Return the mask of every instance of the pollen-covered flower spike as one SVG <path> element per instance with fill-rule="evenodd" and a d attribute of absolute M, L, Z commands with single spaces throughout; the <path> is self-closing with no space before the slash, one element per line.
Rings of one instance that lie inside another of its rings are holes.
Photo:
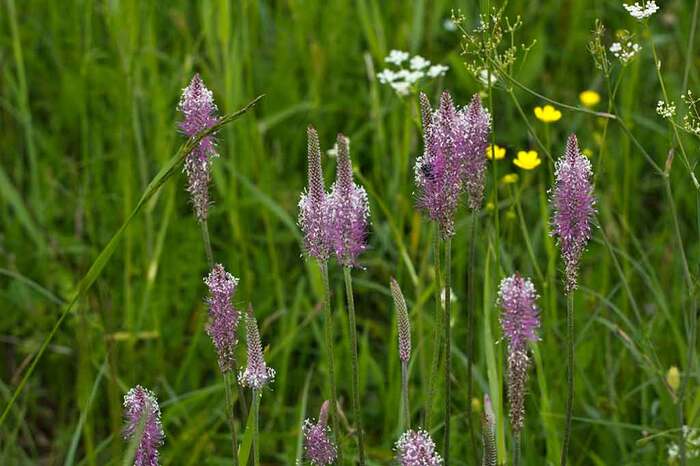
<path fill-rule="evenodd" d="M 263 354 L 261 340 L 256 320 L 254 316 L 252 306 L 249 305 L 246 318 L 246 327 L 247 355 L 248 359 L 246 368 L 239 373 L 238 380 L 242 386 L 254 389 L 260 389 L 274 380 L 275 370 L 267 366 Z"/>
<path fill-rule="evenodd" d="M 224 373 L 233 369 L 235 347 L 237 343 L 237 329 L 240 318 L 240 312 L 233 307 L 232 301 L 239 280 L 226 271 L 221 264 L 216 264 L 204 281 L 209 290 L 210 295 L 207 301 L 209 308 L 209 322 L 206 329 L 207 333 L 211 338 L 217 352 L 220 370 Z"/>
<path fill-rule="evenodd" d="M 474 209 L 478 209 L 483 201 L 483 194 L 486 163 L 484 157 L 490 125 L 490 117 L 476 96 L 467 108 L 456 109 L 449 92 L 444 92 L 441 97 L 439 109 L 433 112 L 425 94 L 420 94 L 420 104 L 423 124 L 424 152 L 415 162 L 415 178 L 419 193 L 417 201 L 417 206 L 425 212 L 431 220 L 437 222 L 443 237 L 451 237 L 454 233 L 454 216 L 459 204 L 461 195 L 466 189 L 469 195 L 469 205 Z"/>
<path fill-rule="evenodd" d="M 591 235 L 591 228 L 590 223 L 595 211 L 595 200 L 593 192 L 591 162 L 580 153 L 576 137 L 573 133 L 568 139 L 565 154 L 556 162 L 555 183 L 551 200 L 553 209 L 552 228 L 552 235 L 557 237 L 562 256 L 564 261 L 566 278 L 565 282 L 566 294 L 572 292 L 576 287 L 579 261 Z"/>
<path fill-rule="evenodd" d="M 534 286 L 529 279 L 522 277 L 518 272 L 513 275 L 505 278 L 501 281 L 498 296 L 498 303 L 501 308 L 500 322 L 503 334 L 508 343 L 508 393 L 511 425 L 513 432 L 520 432 L 524 424 L 525 414 L 524 402 L 527 373 L 530 363 L 528 353 L 528 342 L 537 340 L 537 330 L 540 326 L 539 311 L 536 302 L 538 296 Z"/>
<path fill-rule="evenodd" d="M 487 161 L 484 155 L 488 146 L 488 139 L 491 128 L 491 118 L 489 113 L 482 105 L 479 96 L 475 94 L 466 109 L 467 130 L 464 149 L 465 161 L 465 184 L 469 199 L 469 207 L 473 210 L 479 210 L 483 202 Z"/>
<path fill-rule="evenodd" d="M 149 390 L 137 385 L 131 389 L 124 397 L 124 416 L 126 424 L 123 433 L 124 440 L 132 440 L 135 434 L 140 436 L 134 458 L 134 466 L 159 466 L 159 455 L 158 448 L 163 444 L 165 436 L 160 419 L 160 409 L 155 394 Z"/>
<path fill-rule="evenodd" d="M 328 224 L 328 196 L 325 190 L 321 164 L 321 153 L 317 131 L 310 125 L 307 130 L 308 144 L 308 186 L 306 191 L 302 193 L 299 205 L 299 224 L 304 235 L 304 248 L 308 255 L 322 261 L 326 261 L 330 255 L 331 249 Z"/>
<path fill-rule="evenodd" d="M 305 419 L 302 429 L 304 440 L 304 452 L 306 459 L 316 466 L 324 466 L 332 464 L 336 461 L 337 455 L 337 449 L 330 437 L 330 428 L 328 425 L 328 416 L 329 402 L 327 399 L 322 405 L 320 411 L 318 420 L 315 424 L 311 419 Z"/>
<path fill-rule="evenodd" d="M 435 445 L 429 434 L 424 430 L 409 430 L 403 433 L 395 445 L 396 459 L 401 466 L 437 466 L 443 464 L 443 459 L 435 450 Z"/>
<path fill-rule="evenodd" d="M 488 394 L 484 394 L 484 409 L 482 415 L 482 429 L 483 451 L 482 466 L 497 466 L 496 434 L 496 429 L 495 416 L 490 398 Z"/>
<path fill-rule="evenodd" d="M 365 189 L 354 182 L 347 138 L 339 133 L 337 139 L 338 154 L 337 161 L 336 180 L 332 187 L 329 202 L 329 236 L 335 256 L 340 264 L 347 267 L 357 266 L 357 257 L 367 248 L 367 241 L 369 222 L 369 211 L 368 198 Z"/>
<path fill-rule="evenodd" d="M 211 177 L 210 171 L 212 159 L 217 156 L 215 134 L 210 134 L 203 138 L 195 148 L 186 157 L 184 167 L 188 182 L 187 191 L 190 193 L 196 216 L 199 221 L 207 220 L 209 202 L 209 184 Z M 213 94 L 204 84 L 199 74 L 195 74 L 190 83 L 183 91 L 177 108 L 184 115 L 184 120 L 179 123 L 179 129 L 188 137 L 192 137 L 204 130 L 210 128 L 218 122 L 217 107 L 213 100 Z"/>
<path fill-rule="evenodd" d="M 399 357 L 402 362 L 406 363 L 409 361 L 411 352 L 411 342 L 410 323 L 406 303 L 403 294 L 397 281 L 392 276 L 390 283 L 391 291 L 397 315 L 398 331 L 398 339 Z"/>

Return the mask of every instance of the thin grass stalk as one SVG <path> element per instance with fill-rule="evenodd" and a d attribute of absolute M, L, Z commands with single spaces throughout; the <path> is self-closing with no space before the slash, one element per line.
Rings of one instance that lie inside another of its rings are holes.
<path fill-rule="evenodd" d="M 514 432 L 513 435 L 513 466 L 521 466 L 521 457 L 522 453 L 521 448 L 521 437 L 520 432 Z"/>
<path fill-rule="evenodd" d="M 351 272 L 350 267 L 344 267 L 344 275 L 348 312 L 351 350 L 352 368 L 352 384 L 351 384 L 353 416 L 356 424 L 358 443 L 359 462 L 360 466 L 365 466 L 364 438 L 362 420 L 360 410 L 359 385 L 358 348 L 356 322 L 354 301 Z"/>
<path fill-rule="evenodd" d="M 566 407 L 564 436 L 561 459 L 561 466 L 566 466 L 568 451 L 570 440 L 573 408 L 574 392 L 574 313 L 573 305 L 574 293 L 572 291 L 567 294 L 567 377 L 568 389 Z"/>
<path fill-rule="evenodd" d="M 434 341 L 433 352 L 433 356 L 430 371 L 430 376 L 427 382 L 428 392 L 425 409 L 424 420 L 424 428 L 431 429 L 433 399 L 435 394 L 435 381 L 438 372 L 441 347 L 441 337 L 442 333 L 440 333 L 443 310 L 442 312 L 441 299 L 440 266 L 440 239 L 439 228 L 436 224 L 436 230 L 433 244 L 434 248 L 434 252 L 433 256 L 434 260 L 435 302 L 435 317 L 433 341 Z"/>
<path fill-rule="evenodd" d="M 257 97 L 235 113 L 225 115 L 213 126 L 193 137 L 180 146 L 174 157 L 168 161 L 166 165 L 151 181 L 134 208 L 97 257 L 86 274 L 81 278 L 64 309 L 49 333 L 42 343 L 25 374 L 4 409 L 0 418 L 0 426 L 3 424 L 18 397 L 21 393 L 56 333 L 65 319 L 79 300 L 84 296 L 94 283 L 113 254 L 119 242 L 130 224 L 145 205 L 160 189 L 168 179 L 178 172 L 180 166 L 186 157 L 204 137 L 215 132 L 224 126 L 239 118 L 254 107 L 262 97 L 262 95 Z"/>
<path fill-rule="evenodd" d="M 468 305 L 467 312 L 467 353 L 466 357 L 467 373 L 467 413 L 468 429 L 472 448 L 475 452 L 477 448 L 475 433 L 473 423 L 473 415 L 471 406 L 471 402 L 473 397 L 473 386 L 472 367 L 474 363 L 475 345 L 474 331 L 475 325 L 476 300 L 475 291 L 475 268 L 476 242 L 478 223 L 478 211 L 472 211 L 472 219 L 471 232 L 469 242 L 469 253 L 467 277 L 467 291 L 468 295 L 467 300 Z"/>
<path fill-rule="evenodd" d="M 236 382 L 232 376 L 232 372 L 228 370 L 224 375 L 225 402 L 226 416 L 229 424 L 231 435 L 233 459 L 233 465 L 238 466 L 238 445 L 237 432 L 235 424 L 234 406 L 232 394 L 232 388 Z"/>
<path fill-rule="evenodd" d="M 213 253 L 212 251 L 211 242 L 208 227 L 208 223 L 207 219 L 204 219 L 200 222 L 201 226 L 202 234 L 205 251 L 209 268 L 210 270 L 214 265 Z"/>
<path fill-rule="evenodd" d="M 409 430 L 411 425 L 410 414 L 410 409 L 408 393 L 408 362 L 402 360 L 401 364 L 402 378 L 402 401 L 403 421 L 403 431 Z"/>
<path fill-rule="evenodd" d="M 259 442 L 259 411 L 261 394 L 258 389 L 252 389 L 252 413 L 253 419 L 253 429 L 252 442 L 253 448 L 254 466 L 259 466 L 260 462 L 259 449 L 260 449 Z"/>
<path fill-rule="evenodd" d="M 324 320 L 325 334 L 326 354 L 328 366 L 328 375 L 331 405 L 330 414 L 333 427 L 333 434 L 336 438 L 336 444 L 338 444 L 338 438 L 340 434 L 337 412 L 338 408 L 334 361 L 334 347 L 333 324 L 333 318 L 330 301 L 330 291 L 328 271 L 328 266 L 326 261 L 319 261 L 324 289 Z M 338 446 L 338 464 L 342 464 L 341 450 Z"/>
<path fill-rule="evenodd" d="M 445 464 L 449 464 L 449 456 L 451 413 L 451 327 L 450 323 L 451 319 L 451 246 L 451 239 L 445 240 L 445 278 L 444 301 L 444 336 L 445 366 L 445 401 L 444 455 L 443 453 Z"/>

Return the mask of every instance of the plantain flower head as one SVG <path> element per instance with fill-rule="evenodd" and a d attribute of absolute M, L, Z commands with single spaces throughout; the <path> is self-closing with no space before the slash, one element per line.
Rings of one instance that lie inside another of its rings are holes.
<path fill-rule="evenodd" d="M 337 455 L 337 449 L 330 437 L 330 428 L 328 425 L 328 414 L 329 402 L 327 399 L 322 405 L 318 420 L 315 424 L 311 419 L 305 419 L 302 429 L 304 440 L 304 450 L 305 456 L 314 466 L 324 466 L 332 464 L 336 461 Z"/>
<path fill-rule="evenodd" d="M 401 466 L 438 466 L 443 464 L 443 460 L 439 454 L 435 451 L 435 444 L 426 430 L 409 430 L 403 433 L 395 445 L 396 459 Z"/>
<path fill-rule="evenodd" d="M 210 296 L 207 300 L 209 308 L 209 322 L 206 329 L 207 333 L 211 338 L 217 352 L 220 370 L 224 373 L 233 369 L 235 347 L 237 343 L 237 329 L 241 314 L 232 306 L 232 301 L 239 280 L 226 271 L 221 264 L 216 264 L 204 281 L 208 288 Z"/>
<path fill-rule="evenodd" d="M 397 281 L 392 276 L 390 283 L 391 291 L 397 314 L 398 332 L 398 344 L 400 360 L 405 363 L 409 362 L 411 351 L 411 340 L 410 323 L 406 303 L 403 294 Z"/>
<path fill-rule="evenodd" d="M 321 153 L 317 131 L 310 125 L 307 130 L 308 144 L 308 186 L 306 190 L 301 196 L 299 204 L 299 224 L 304 235 L 304 249 L 308 255 L 322 261 L 326 261 L 330 257 L 331 247 L 329 235 L 328 196 L 325 190 L 321 164 Z"/>
<path fill-rule="evenodd" d="M 246 368 L 239 373 L 238 378 L 239 384 L 243 386 L 258 390 L 274 380 L 275 370 L 267 366 L 263 354 L 261 340 L 256 320 L 253 314 L 252 306 L 249 305 L 246 318 L 247 362 Z"/>
<path fill-rule="evenodd" d="M 124 396 L 124 416 L 126 424 L 123 433 L 124 440 L 132 440 L 136 434 L 140 436 L 134 458 L 134 466 L 159 466 L 159 455 L 158 448 L 163 444 L 165 436 L 160 419 L 160 409 L 155 394 L 149 390 L 137 385 Z"/>

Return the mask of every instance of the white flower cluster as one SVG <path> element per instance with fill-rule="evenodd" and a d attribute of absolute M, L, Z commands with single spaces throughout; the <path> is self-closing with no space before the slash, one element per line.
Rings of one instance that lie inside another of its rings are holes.
<path fill-rule="evenodd" d="M 687 426 L 683 426 L 683 430 L 686 446 L 686 454 L 687 458 L 695 458 L 700 457 L 700 429 L 694 428 L 690 428 Z M 679 459 L 680 455 L 680 450 L 679 445 L 675 443 L 671 443 L 668 447 L 668 459 L 671 461 L 675 461 Z"/>
<path fill-rule="evenodd" d="M 666 119 L 670 119 L 674 117 L 676 113 L 676 106 L 674 102 L 667 103 L 661 100 L 659 100 L 657 104 L 656 111 L 659 116 Z"/>
<path fill-rule="evenodd" d="M 386 68 L 376 75 L 380 83 L 389 85 L 401 96 L 409 95 L 412 91 L 414 85 L 420 80 L 426 77 L 433 79 L 443 75 L 450 69 L 447 66 L 439 64 L 431 66 L 431 62 L 419 55 L 413 56 L 409 61 L 409 53 L 397 50 L 392 50 L 389 55 L 385 58 L 385 62 L 392 64 L 400 68 L 397 70 Z M 409 68 L 404 68 L 403 65 L 407 60 Z"/>
<path fill-rule="evenodd" d="M 695 97 L 691 90 L 688 90 L 686 94 L 682 94 L 681 97 L 682 101 L 684 102 L 688 109 L 687 113 L 683 116 L 683 123 L 682 127 L 688 132 L 700 137 L 700 114 L 699 109 L 700 99 Z"/>
<path fill-rule="evenodd" d="M 481 69 L 478 74 L 478 78 L 481 83 L 484 87 L 490 87 L 495 84 L 498 80 L 497 76 L 493 70 L 490 71 L 486 69 Z"/>
<path fill-rule="evenodd" d="M 641 47 L 639 44 L 629 41 L 622 43 L 618 42 L 614 42 L 609 49 L 612 54 L 617 58 L 624 64 L 628 63 L 635 56 L 641 51 Z"/>
<path fill-rule="evenodd" d="M 654 0 L 648 1 L 644 0 L 641 5 L 638 1 L 633 4 L 624 4 L 624 8 L 628 11 L 631 16 L 638 20 L 642 20 L 649 17 L 655 13 L 659 8 Z"/>

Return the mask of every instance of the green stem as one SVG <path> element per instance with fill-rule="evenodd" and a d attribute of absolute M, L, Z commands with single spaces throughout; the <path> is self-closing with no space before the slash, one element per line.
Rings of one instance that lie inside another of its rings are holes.
<path fill-rule="evenodd" d="M 324 289 L 324 314 L 326 354 L 328 367 L 328 372 L 327 377 L 329 385 L 331 405 L 330 414 L 333 427 L 333 433 L 336 438 L 336 445 L 340 434 L 337 412 L 337 394 L 334 363 L 334 346 L 333 323 L 333 318 L 330 301 L 330 290 L 328 272 L 328 266 L 326 261 L 319 261 Z M 338 447 L 338 464 L 342 464 L 340 449 Z"/>
<path fill-rule="evenodd" d="M 566 408 L 566 412 L 564 436 L 561 459 L 561 466 L 566 466 L 568 450 L 570 441 L 574 394 L 574 329 L 573 290 L 567 294 L 567 372 L 568 390 Z"/>
<path fill-rule="evenodd" d="M 435 317 L 433 341 L 434 341 L 433 356 L 430 371 L 430 376 L 427 382 L 428 390 L 428 395 L 426 401 L 424 422 L 424 426 L 427 430 L 431 428 L 432 413 L 433 401 L 435 393 L 435 382 L 439 367 L 439 362 L 441 350 L 441 327 L 442 315 L 441 294 L 440 271 L 440 235 L 439 228 L 436 224 L 436 229 L 433 246 L 434 246 L 434 253 L 433 257 L 434 261 L 435 299 Z"/>
<path fill-rule="evenodd" d="M 232 386 L 235 385 L 235 380 L 232 384 L 232 373 L 230 371 L 224 373 L 224 377 L 225 399 L 226 403 L 225 407 L 227 420 L 228 420 L 231 434 L 233 457 L 233 462 L 234 466 L 238 466 L 238 447 L 237 432 L 235 424 L 234 407 L 232 392 Z"/>
<path fill-rule="evenodd" d="M 258 389 L 252 389 L 252 405 L 253 427 L 253 435 L 252 440 L 254 456 L 254 466 L 260 466 L 259 447 L 259 412 L 261 393 Z"/>
<path fill-rule="evenodd" d="M 467 313 L 467 407 L 468 416 L 467 417 L 469 434 L 473 452 L 477 451 L 476 439 L 473 424 L 473 415 L 471 408 L 471 403 L 473 396 L 473 382 L 472 369 L 475 359 L 475 340 L 474 335 L 476 306 L 475 277 L 476 270 L 475 266 L 476 246 L 476 241 L 478 225 L 478 210 L 472 211 L 472 220 L 469 249 L 469 255 L 467 277 L 468 308 Z"/>
<path fill-rule="evenodd" d="M 402 361 L 401 365 L 402 377 L 402 406 L 403 410 L 404 430 L 405 431 L 409 429 L 411 424 L 410 419 L 410 410 L 408 392 L 408 365 L 407 361 Z"/>
<path fill-rule="evenodd" d="M 213 268 L 214 264 L 213 256 L 210 238 L 207 219 L 203 219 L 200 223 L 201 224 L 202 234 L 208 265 L 210 269 Z"/>
<path fill-rule="evenodd" d="M 445 271 L 444 312 L 444 332 L 445 372 L 445 384 L 444 388 L 445 392 L 445 418 L 444 441 L 444 460 L 446 465 L 449 465 L 450 443 L 451 407 L 451 306 L 451 243 L 451 239 L 445 240 Z"/>
<path fill-rule="evenodd" d="M 360 466 L 365 466 L 364 438 L 362 420 L 360 410 L 359 383 L 358 352 L 356 321 L 352 282 L 351 270 L 347 265 L 344 269 L 344 274 L 348 312 L 352 361 L 352 401 L 353 415 L 356 425 L 358 437 L 359 462 Z"/>
<path fill-rule="evenodd" d="M 521 438 L 519 432 L 513 432 L 513 466 L 520 466 L 521 462 Z"/>

